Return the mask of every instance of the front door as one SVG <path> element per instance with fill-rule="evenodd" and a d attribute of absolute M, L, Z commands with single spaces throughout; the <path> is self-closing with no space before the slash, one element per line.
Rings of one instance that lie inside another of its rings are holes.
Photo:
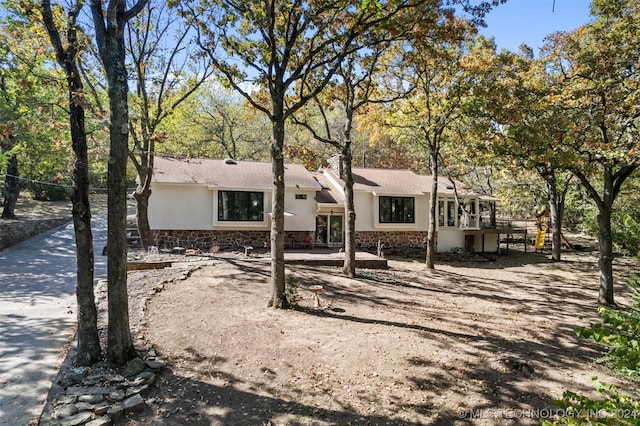
<path fill-rule="evenodd" d="M 343 246 L 343 229 L 342 216 L 330 216 L 330 225 L 329 246 Z"/>
<path fill-rule="evenodd" d="M 316 217 L 316 221 L 315 246 L 341 247 L 343 243 L 343 217 L 340 215 L 319 215 Z"/>

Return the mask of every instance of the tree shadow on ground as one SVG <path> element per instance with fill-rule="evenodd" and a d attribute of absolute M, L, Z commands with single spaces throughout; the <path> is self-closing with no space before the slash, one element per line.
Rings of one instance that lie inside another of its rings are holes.
<path fill-rule="evenodd" d="M 162 381 L 162 387 L 171 390 L 169 395 L 159 393 L 157 389 L 153 390 L 147 395 L 147 400 L 154 401 L 146 407 L 145 411 L 136 415 L 136 419 L 146 424 L 179 425 L 256 425 L 283 424 L 389 425 L 401 424 L 409 426 L 423 424 L 395 420 L 385 416 L 367 415 L 347 410 L 333 410 L 301 403 L 261 392 L 249 392 L 238 389 L 232 385 L 239 380 L 229 376 L 227 385 L 219 386 L 174 373 L 171 369 L 166 369 L 157 380 Z M 147 423 L 151 418 L 162 419 L 156 422 Z"/>
<path fill-rule="evenodd" d="M 516 273 L 507 278 L 500 275 L 472 276 L 454 268 L 428 273 L 406 269 L 364 271 L 355 280 L 342 277 L 338 268 L 289 267 L 288 272 L 300 277 L 303 299 L 298 311 L 255 311 L 259 299 L 268 292 L 268 274 L 258 265 L 235 261 L 233 269 L 205 272 L 215 278 L 208 284 L 201 275 L 194 277 L 193 291 L 210 306 L 218 326 L 209 329 L 218 334 L 204 342 L 197 339 L 186 340 L 186 350 L 173 342 L 166 342 L 172 352 L 166 358 L 171 369 L 162 374 L 143 417 L 154 424 L 372 424 L 434 424 L 438 425 L 505 424 L 538 424 L 540 417 L 556 412 L 551 397 L 561 397 L 557 389 L 570 389 L 583 393 L 593 393 L 587 380 L 575 380 L 574 371 L 589 375 L 588 363 L 600 353 L 597 347 L 578 340 L 574 332 L 580 315 L 596 317 L 588 285 L 581 278 L 550 286 L 563 278 L 561 272 L 546 268 L 526 282 Z M 356 353 L 357 361 L 343 364 L 359 374 L 354 379 L 356 396 L 340 399 L 339 369 L 309 363 L 304 354 L 322 364 L 341 363 L 341 350 Z M 203 323 L 185 316 L 186 323 L 177 325 L 179 336 L 203 331 Z M 323 285 L 321 308 L 313 308 L 305 287 L 316 284 Z M 305 376 L 308 384 L 315 369 L 326 381 L 313 390 L 289 379 Z M 226 354 L 215 347 L 232 331 Z M 375 363 L 379 348 L 387 351 L 386 365 Z M 233 294 L 221 305 L 215 299 L 224 292 Z M 276 357 L 282 347 L 294 348 L 286 357 Z M 162 312 L 171 322 L 177 319 L 173 312 Z M 480 303 L 490 312 L 473 308 Z M 229 308 L 229 300 L 243 303 Z M 372 371 L 359 368 L 365 361 Z M 398 386 L 398 393 L 386 388 Z"/>

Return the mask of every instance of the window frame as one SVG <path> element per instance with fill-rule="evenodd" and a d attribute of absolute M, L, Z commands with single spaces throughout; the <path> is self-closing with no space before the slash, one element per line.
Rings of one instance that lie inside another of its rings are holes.
<path fill-rule="evenodd" d="M 218 209 L 217 214 L 217 218 L 218 222 L 252 222 L 250 223 L 264 222 L 264 192 L 256 191 L 219 190 L 217 204 Z M 231 218 L 224 218 L 223 198 L 224 194 L 234 194 L 232 208 L 226 210 L 230 210 L 235 213 L 240 212 L 240 214 Z M 246 200 L 241 200 L 241 204 L 245 204 L 247 205 L 236 207 L 236 195 L 240 194 L 246 194 Z M 253 207 L 253 202 L 256 195 L 258 199 L 258 205 Z M 241 214 L 246 211 L 246 215 Z"/>
<path fill-rule="evenodd" d="M 380 196 L 378 199 L 378 222 L 385 225 L 398 224 L 415 224 L 416 217 L 415 212 L 415 197 L 407 196 Z M 398 220 L 398 212 L 403 216 L 403 220 Z M 383 209 L 388 209 L 389 213 L 387 214 L 383 213 Z M 410 201 L 410 207 L 404 204 Z M 410 208 L 410 212 L 407 212 L 407 208 Z M 410 215 L 410 220 L 406 218 Z M 401 206 L 400 210 L 396 209 Z M 388 205 L 386 205 L 388 199 Z"/>

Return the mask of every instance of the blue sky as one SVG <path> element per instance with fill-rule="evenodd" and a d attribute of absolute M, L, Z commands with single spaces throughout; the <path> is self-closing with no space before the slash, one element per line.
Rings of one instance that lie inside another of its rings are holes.
<path fill-rule="evenodd" d="M 480 30 L 483 35 L 494 37 L 499 50 L 503 48 L 516 52 L 522 43 L 526 43 L 536 51 L 543 46 L 543 39 L 548 35 L 557 31 L 571 31 L 592 20 L 589 14 L 591 1 L 587 0 L 555 0 L 555 9 L 553 0 L 508 0 L 507 3 L 501 5 L 492 10 L 486 18 L 487 27 Z"/>

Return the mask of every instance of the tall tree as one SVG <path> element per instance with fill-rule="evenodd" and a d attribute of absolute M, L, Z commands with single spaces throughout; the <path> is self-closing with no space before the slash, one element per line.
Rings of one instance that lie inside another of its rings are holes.
<path fill-rule="evenodd" d="M 497 157 L 505 157 L 512 166 L 519 169 L 523 168 L 534 172 L 542 179 L 551 217 L 552 235 L 552 260 L 561 261 L 562 238 L 562 224 L 566 195 L 569 189 L 572 176 L 563 166 L 573 154 L 564 147 L 564 140 L 572 124 L 570 118 L 563 110 L 563 106 L 556 101 L 555 86 L 558 77 L 549 73 L 544 62 L 536 61 L 531 50 L 523 45 L 519 53 L 504 51 L 499 54 L 495 54 L 495 47 L 488 49 L 481 65 L 485 74 L 491 76 L 478 85 L 476 90 L 482 93 L 472 106 L 484 118 L 475 123 L 482 123 L 475 131 L 481 135 L 481 144 Z"/>
<path fill-rule="evenodd" d="M 372 46 L 366 51 L 360 50 L 347 55 L 339 66 L 334 77 L 334 82 L 316 97 L 317 111 L 322 118 L 319 126 L 315 126 L 308 120 L 295 117 L 295 122 L 309 130 L 315 139 L 332 146 L 337 152 L 336 161 L 338 177 L 344 182 L 345 240 L 343 273 L 351 277 L 356 276 L 356 236 L 355 232 L 356 216 L 354 200 L 353 153 L 353 133 L 356 115 L 364 110 L 368 105 L 376 103 L 386 103 L 403 96 L 402 92 L 392 95 L 388 98 L 381 94 L 376 80 L 380 74 L 380 68 L 386 65 L 381 60 L 392 44 L 393 39 L 399 39 L 404 33 L 399 32 L 389 38 L 383 37 L 376 42 L 370 43 Z M 329 114 L 327 110 L 340 109 L 338 116 L 342 119 L 342 125 L 335 130 L 329 117 L 337 114 Z M 425 19 L 422 25 L 427 25 L 429 20 Z"/>
<path fill-rule="evenodd" d="M 561 76 L 557 99 L 563 106 L 573 125 L 570 133 L 563 140 L 567 150 L 575 154 L 566 162 L 566 167 L 576 175 L 597 207 L 598 213 L 599 267 L 599 303 L 614 306 L 613 256 L 611 220 L 613 205 L 625 182 L 640 165 L 640 145 L 638 141 L 640 125 L 640 50 L 640 5 L 635 0 L 594 0 L 592 10 L 595 21 L 569 34 L 557 34 L 550 41 L 548 53 L 542 58 L 548 68 Z"/>
<path fill-rule="evenodd" d="M 268 160 L 268 144 L 264 136 L 270 129 L 270 124 L 262 113 L 258 113 L 245 99 L 232 90 L 224 87 L 214 80 L 210 79 L 190 98 L 176 107 L 171 115 L 161 125 L 161 131 L 166 135 L 166 139 L 158 148 L 158 154 L 188 157 L 232 158 L 240 160 Z"/>
<path fill-rule="evenodd" d="M 423 32 L 417 32 L 409 45 L 403 51 L 400 58 L 405 65 L 400 78 L 415 89 L 411 97 L 399 101 L 399 109 L 387 120 L 387 125 L 395 129 L 396 136 L 405 140 L 427 155 L 432 181 L 430 196 L 429 223 L 427 237 L 426 266 L 433 270 L 436 241 L 438 182 L 442 150 L 456 140 L 455 136 L 458 123 L 464 118 L 465 104 L 474 86 L 476 76 L 465 68 L 465 55 L 468 54 L 475 30 L 471 23 L 455 16 L 450 10 L 439 27 Z"/>
<path fill-rule="evenodd" d="M 70 122 L 72 144 L 75 157 L 73 172 L 72 211 L 76 244 L 77 270 L 77 279 L 76 294 L 78 306 L 78 340 L 77 363 L 81 365 L 91 365 L 101 358 L 101 351 L 97 328 L 97 314 L 93 290 L 94 266 L 93 240 L 91 226 L 91 211 L 89 201 L 89 168 L 87 142 L 85 127 L 84 91 L 80 72 L 77 63 L 77 57 L 81 48 L 78 33 L 77 19 L 82 7 L 82 3 L 76 3 L 67 10 L 64 32 L 66 39 L 64 43 L 57 28 L 50 0 L 41 0 L 40 5 L 43 20 L 55 52 L 57 61 L 66 75 L 68 87 Z"/>
<path fill-rule="evenodd" d="M 273 125 L 270 151 L 272 168 L 271 283 L 272 290 L 268 305 L 277 308 L 286 307 L 284 263 L 284 149 L 286 123 L 292 115 L 323 90 L 333 76 L 346 55 L 357 49 L 356 39 L 365 35 L 367 31 L 417 3 L 412 1 L 388 2 L 363 1 L 328 3 L 321 1 L 300 1 L 276 2 L 264 0 L 242 1 L 226 0 L 196 2 L 179 2 L 182 8 L 190 7 L 190 18 L 198 20 L 201 33 L 200 40 L 203 48 L 210 56 L 228 84 L 244 97 L 258 110 L 265 114 Z"/>
<path fill-rule="evenodd" d="M 159 130 L 159 124 L 179 105 L 190 97 L 205 81 L 211 75 L 212 69 L 210 60 L 197 54 L 196 49 L 190 38 L 193 34 L 191 22 L 181 26 L 177 16 L 172 16 L 165 1 L 152 1 L 148 2 L 141 13 L 128 23 L 128 32 L 127 43 L 136 85 L 136 95 L 132 104 L 132 114 L 129 119 L 132 145 L 129 156 L 135 167 L 138 175 L 138 185 L 134 193 L 137 205 L 136 218 L 142 246 L 145 250 L 154 243 L 148 219 L 148 211 L 156 143 L 163 140 L 163 134 Z"/>
<path fill-rule="evenodd" d="M 108 267 L 108 324 L 107 357 L 110 362 L 121 365 L 136 356 L 129 325 L 127 279 L 126 201 L 127 191 L 126 167 L 128 156 L 129 118 L 128 103 L 128 76 L 125 60 L 126 52 L 124 35 L 127 23 L 143 10 L 148 0 L 137 0 L 129 10 L 124 0 L 110 0 L 104 10 L 101 0 L 91 0 L 90 5 L 99 55 L 107 78 L 110 113 L 110 150 L 108 170 L 108 234 L 107 245 Z"/>

